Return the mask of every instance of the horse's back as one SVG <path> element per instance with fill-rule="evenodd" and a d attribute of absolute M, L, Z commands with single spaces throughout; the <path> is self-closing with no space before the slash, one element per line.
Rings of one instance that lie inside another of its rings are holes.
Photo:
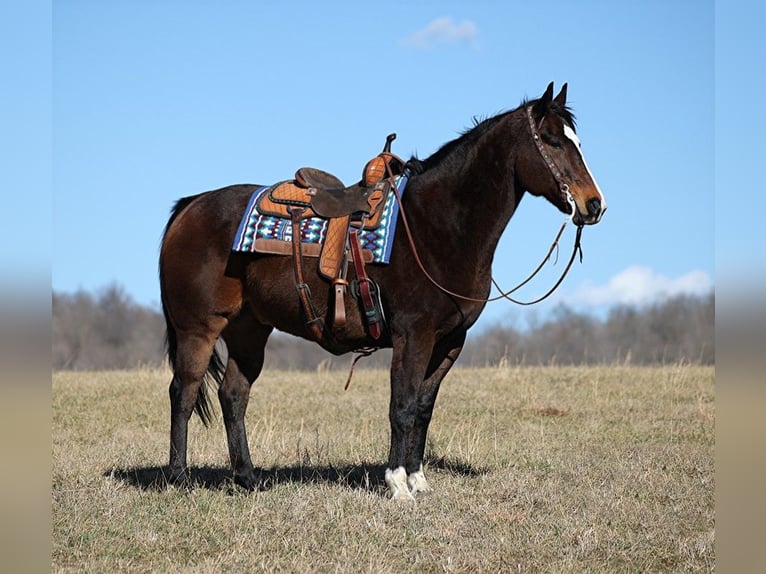
<path fill-rule="evenodd" d="M 206 225 L 211 225 L 217 230 L 222 230 L 221 225 L 227 225 L 235 229 L 251 195 L 260 186 L 249 184 L 238 184 L 182 198 L 176 201 L 173 208 L 163 236 L 163 247 L 174 236 L 179 234 L 183 236 L 182 240 L 186 240 L 186 235 L 197 230 L 201 230 Z M 233 241 L 233 232 L 231 237 Z"/>

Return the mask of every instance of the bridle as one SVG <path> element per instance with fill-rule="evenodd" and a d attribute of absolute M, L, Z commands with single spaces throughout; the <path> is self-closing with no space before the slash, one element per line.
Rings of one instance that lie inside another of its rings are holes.
<path fill-rule="evenodd" d="M 565 181 L 562 173 L 545 147 L 541 137 L 533 119 L 531 106 L 526 106 L 526 113 L 533 140 L 539 152 L 559 187 L 560 191 L 572 208 L 571 219 L 574 223 L 573 219 L 576 212 L 576 204 L 572 196 L 568 185 Z"/>
<path fill-rule="evenodd" d="M 460 294 L 445 288 L 430 275 L 423 264 L 417 250 L 397 185 L 391 185 L 397 201 L 411 251 L 420 270 L 435 287 L 446 294 L 459 299 L 472 302 L 485 303 L 505 299 L 522 306 L 532 305 L 542 301 L 551 295 L 560 285 L 568 273 L 578 252 L 582 261 L 581 237 L 583 225 L 575 224 L 577 228 L 573 250 L 569 260 L 561 275 L 554 285 L 543 295 L 531 301 L 520 301 L 509 296 L 532 280 L 550 259 L 554 251 L 558 251 L 559 240 L 567 224 L 572 221 L 576 212 L 576 204 L 562 173 L 551 156 L 545 148 L 532 116 L 531 107 L 527 106 L 526 113 L 533 140 L 537 149 L 558 185 L 561 192 L 572 208 L 572 213 L 563 223 L 546 255 L 534 271 L 523 281 L 508 291 L 503 291 L 492 277 L 492 284 L 500 291 L 499 295 L 489 298 L 475 298 Z M 393 174 L 386 161 L 386 168 L 393 183 Z"/>

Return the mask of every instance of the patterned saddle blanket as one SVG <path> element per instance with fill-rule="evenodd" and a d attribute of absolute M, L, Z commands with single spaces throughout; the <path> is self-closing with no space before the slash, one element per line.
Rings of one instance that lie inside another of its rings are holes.
<path fill-rule="evenodd" d="M 258 208 L 260 201 L 267 196 L 274 186 L 261 186 L 253 192 L 243 215 L 233 242 L 232 250 L 240 252 L 279 254 L 289 254 L 292 240 L 292 226 L 289 218 L 263 213 Z M 381 265 L 389 263 L 399 211 L 399 206 L 393 193 L 389 193 L 375 227 L 367 226 L 359 232 L 359 239 L 367 260 Z M 326 237 L 330 220 L 322 217 L 315 216 L 302 219 L 300 227 L 300 239 L 308 256 L 317 255 Z M 398 176 L 394 182 L 400 195 L 404 193 L 408 177 L 405 173 Z M 358 228 L 360 224 L 352 222 L 351 225 Z"/>

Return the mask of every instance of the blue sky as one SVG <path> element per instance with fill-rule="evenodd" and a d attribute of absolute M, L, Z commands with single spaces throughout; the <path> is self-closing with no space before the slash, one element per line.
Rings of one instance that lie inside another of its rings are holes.
<path fill-rule="evenodd" d="M 25 89 L 14 100 L 8 121 L 50 148 L 47 173 L 24 155 L 24 140 L 7 141 L 0 150 L 22 176 L 6 175 L 7 182 L 22 189 L 50 185 L 50 230 L 23 233 L 48 262 L 54 291 L 95 290 L 116 281 L 139 303 L 158 306 L 157 256 L 160 236 L 170 208 L 177 198 L 234 183 L 269 183 L 290 177 L 298 166 L 310 165 L 331 171 L 349 183 L 357 179 L 362 165 L 380 149 L 386 133 L 396 131 L 395 153 L 426 157 L 471 124 L 473 116 L 484 117 L 517 106 L 524 97 L 538 97 L 549 82 L 567 83 L 586 157 L 610 207 L 601 224 L 584 230 L 584 262 L 576 265 L 553 299 L 531 311 L 502 302 L 489 305 L 479 325 L 501 322 L 521 326 L 563 301 L 578 311 L 600 312 L 614 304 L 657 301 L 663 294 L 707 292 L 716 282 L 716 224 L 723 229 L 722 245 L 738 249 L 737 223 L 715 214 L 715 183 L 722 173 L 738 177 L 716 163 L 715 132 L 737 138 L 718 122 L 713 110 L 728 109 L 740 92 L 717 89 L 715 69 L 738 30 L 713 2 L 688 1 L 608 2 L 548 2 L 543 10 L 533 2 L 395 2 L 387 3 L 333 2 L 61 1 L 40 8 L 49 44 L 26 49 L 41 71 L 33 76 L 5 55 Z M 500 285 L 511 285 L 526 276 L 544 254 L 564 217 L 544 200 L 528 196 L 512 219 L 495 257 L 494 273 Z M 559 263 L 526 292 L 530 298 L 548 289 L 564 264 L 573 230 L 565 238 Z M 26 258 L 5 246 L 3 264 L 22 265 Z M 24 36 L 23 25 L 5 22 L 3 32 Z M 744 219 L 757 217 L 745 207 Z"/>

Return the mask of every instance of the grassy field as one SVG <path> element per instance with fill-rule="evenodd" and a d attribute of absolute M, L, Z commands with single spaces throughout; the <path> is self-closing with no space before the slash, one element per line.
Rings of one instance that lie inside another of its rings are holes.
<path fill-rule="evenodd" d="M 53 374 L 53 572 L 410 572 L 709 572 L 714 570 L 714 368 L 682 365 L 650 369 L 625 366 L 456 369 L 445 380 L 431 427 L 426 473 L 435 492 L 411 506 L 387 500 L 382 476 L 388 448 L 388 377 L 384 371 L 357 371 L 349 391 L 342 391 L 346 373 L 266 372 L 253 388 L 247 420 L 254 463 L 263 470 L 272 485 L 264 493 L 244 493 L 231 483 L 221 414 L 207 430 L 192 418 L 189 457 L 195 489 L 165 487 L 161 469 L 167 462 L 169 419 L 167 370 L 80 373 L 64 372 Z"/>

